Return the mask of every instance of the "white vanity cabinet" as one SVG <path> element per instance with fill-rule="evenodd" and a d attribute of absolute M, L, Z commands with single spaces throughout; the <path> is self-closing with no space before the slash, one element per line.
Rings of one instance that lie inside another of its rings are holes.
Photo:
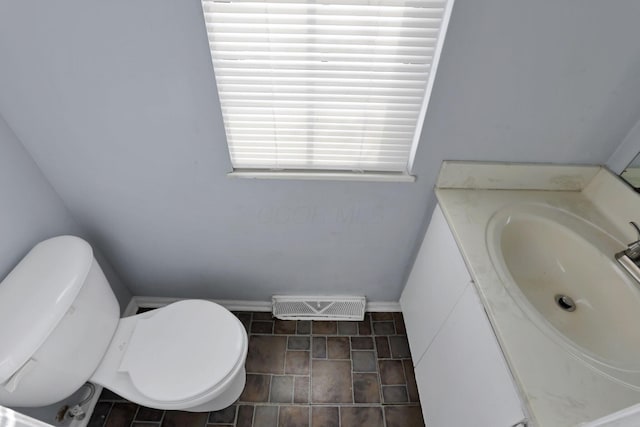
<path fill-rule="evenodd" d="M 400 302 L 409 338 L 410 348 L 414 362 L 417 363 L 433 339 L 458 300 L 471 279 L 459 251 L 456 243 L 439 206 L 436 206 L 429 226 L 404 290 L 400 298 Z"/>
<path fill-rule="evenodd" d="M 519 424 L 525 417 L 517 390 L 491 327 L 457 246 L 440 208 L 436 207 L 423 243 L 400 301 L 403 310 L 425 422 L 428 427 L 464 427 L 472 425 L 479 427 L 510 427 Z"/>

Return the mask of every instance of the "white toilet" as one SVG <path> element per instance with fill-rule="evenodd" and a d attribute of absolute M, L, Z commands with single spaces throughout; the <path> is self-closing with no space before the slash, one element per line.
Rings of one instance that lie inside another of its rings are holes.
<path fill-rule="evenodd" d="M 245 384 L 245 362 L 248 346 L 247 334 L 239 320 L 226 309 L 212 302 L 200 300 L 185 300 L 145 313 L 120 319 L 118 303 L 87 242 L 75 236 L 60 236 L 41 242 L 32 249 L 0 284 L 0 405 L 20 407 L 46 406 L 69 396 L 87 381 L 101 385 L 131 401 L 151 408 L 200 412 L 218 410 L 229 406 L 240 396 Z"/>

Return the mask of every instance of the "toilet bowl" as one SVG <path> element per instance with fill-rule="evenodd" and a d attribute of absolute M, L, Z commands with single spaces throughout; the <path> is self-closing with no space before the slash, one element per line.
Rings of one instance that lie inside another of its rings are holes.
<path fill-rule="evenodd" d="M 215 303 L 199 300 L 185 300 L 152 311 L 121 319 L 103 359 L 89 381 L 109 389 L 129 400 L 145 406 L 158 409 L 196 411 L 215 411 L 231 405 L 239 396 L 245 384 L 244 362 L 247 354 L 247 340 L 243 325 L 233 314 Z"/>
<path fill-rule="evenodd" d="M 88 380 L 101 385 L 134 402 L 151 408 L 190 411 L 213 411 L 229 406 L 240 396 L 245 384 L 244 363 L 247 355 L 248 341 L 245 329 L 236 317 L 220 305 L 205 300 L 185 300 L 148 312 L 120 319 L 118 303 L 88 244 L 80 238 L 72 236 L 60 236 L 38 243 L 0 284 L 0 405 L 28 407 L 49 405 L 69 396 Z"/>

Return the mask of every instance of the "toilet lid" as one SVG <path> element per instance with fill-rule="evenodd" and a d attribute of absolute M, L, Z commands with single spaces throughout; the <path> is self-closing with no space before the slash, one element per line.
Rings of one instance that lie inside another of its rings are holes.
<path fill-rule="evenodd" d="M 246 334 L 240 322 L 226 309 L 212 302 L 197 300 L 188 300 L 175 303 L 148 313 L 152 317 L 139 319 L 119 368 L 119 372 L 127 372 L 138 391 L 153 400 L 169 402 L 186 400 L 197 396 L 207 391 L 225 379 L 234 369 L 238 363 L 243 363 L 246 349 Z"/>

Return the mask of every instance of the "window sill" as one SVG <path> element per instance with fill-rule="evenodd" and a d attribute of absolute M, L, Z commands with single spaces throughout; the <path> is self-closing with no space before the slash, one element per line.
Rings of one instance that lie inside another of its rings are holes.
<path fill-rule="evenodd" d="M 391 182 L 415 182 L 416 177 L 405 173 L 375 172 L 358 172 L 310 171 L 272 171 L 250 170 L 234 170 L 226 175 L 233 178 L 264 179 L 279 179 L 302 180 L 322 180 L 345 181 Z"/>

